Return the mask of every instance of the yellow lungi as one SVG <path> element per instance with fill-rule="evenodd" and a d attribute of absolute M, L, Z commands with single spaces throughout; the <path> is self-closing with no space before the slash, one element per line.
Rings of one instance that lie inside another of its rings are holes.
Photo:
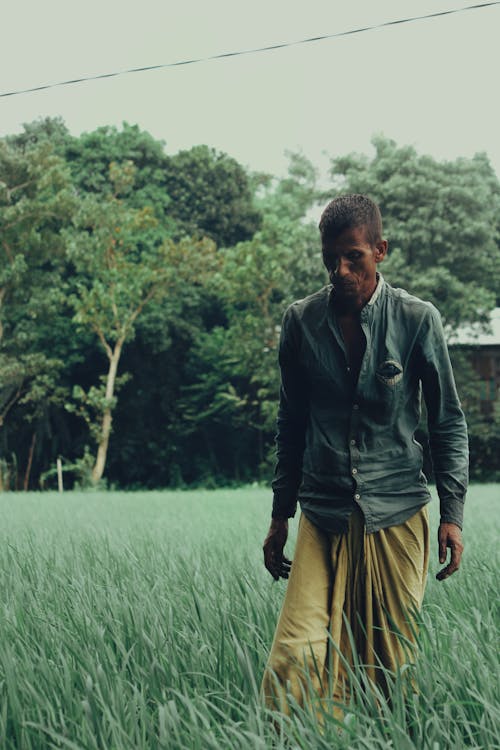
<path fill-rule="evenodd" d="M 288 713 L 287 689 L 301 705 L 309 684 L 320 699 L 329 695 L 335 700 L 345 701 L 349 696 L 348 672 L 337 651 L 329 645 L 330 636 L 351 667 L 354 661 L 349 639 L 354 643 L 358 663 L 363 665 L 367 678 L 386 690 L 384 675 L 378 664 L 394 673 L 398 666 L 409 662 L 408 646 L 402 640 L 414 643 L 415 627 L 410 612 L 420 609 L 424 593 L 429 559 L 429 526 L 427 505 L 403 523 L 371 534 L 366 534 L 363 513 L 358 509 L 350 516 L 348 533 L 333 534 L 322 531 L 301 514 L 295 551 L 286 593 L 261 686 L 261 697 L 267 706 Z M 344 614 L 352 634 L 347 631 Z"/>

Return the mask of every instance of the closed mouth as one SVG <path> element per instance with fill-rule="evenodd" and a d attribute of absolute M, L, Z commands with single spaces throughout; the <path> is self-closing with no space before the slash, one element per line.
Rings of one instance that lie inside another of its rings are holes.
<path fill-rule="evenodd" d="M 356 291 L 356 285 L 355 285 L 351 283 L 345 283 L 337 281 L 333 281 L 333 285 L 336 291 L 347 293 L 351 293 Z"/>

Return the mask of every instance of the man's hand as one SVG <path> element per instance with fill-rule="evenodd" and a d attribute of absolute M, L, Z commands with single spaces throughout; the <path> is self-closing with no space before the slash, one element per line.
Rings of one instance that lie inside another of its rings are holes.
<path fill-rule="evenodd" d="M 441 581 L 447 578 L 459 569 L 463 548 L 462 537 L 460 528 L 456 524 L 450 523 L 441 523 L 438 532 L 439 558 L 439 562 L 442 564 L 446 562 L 447 552 L 447 548 L 451 547 L 451 557 L 450 561 L 446 567 L 439 571 L 436 576 L 437 580 Z"/>
<path fill-rule="evenodd" d="M 264 559 L 264 563 L 266 568 L 271 574 L 276 581 L 281 577 L 288 579 L 291 565 L 291 560 L 287 559 L 283 554 L 283 550 L 288 536 L 288 519 L 273 518 L 267 535 L 263 545 Z"/>

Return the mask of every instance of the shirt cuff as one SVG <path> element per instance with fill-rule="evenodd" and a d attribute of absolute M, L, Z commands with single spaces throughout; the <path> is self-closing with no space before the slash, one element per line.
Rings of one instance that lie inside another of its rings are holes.
<path fill-rule="evenodd" d="M 441 501 L 440 506 L 440 519 L 441 523 L 452 523 L 457 525 L 461 530 L 463 526 L 464 502 L 456 499 L 450 499 L 446 501 Z"/>
<path fill-rule="evenodd" d="M 291 498 L 285 494 L 281 493 L 275 492 L 273 497 L 272 518 L 289 518 L 295 515 L 297 507 L 297 501 L 295 496 Z"/>

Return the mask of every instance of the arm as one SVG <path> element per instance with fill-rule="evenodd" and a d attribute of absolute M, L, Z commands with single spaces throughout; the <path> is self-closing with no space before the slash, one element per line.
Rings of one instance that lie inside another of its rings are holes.
<path fill-rule="evenodd" d="M 284 315 L 281 332 L 279 350 L 279 359 L 281 378 L 276 440 L 277 459 L 272 487 L 274 493 L 271 524 L 263 546 L 265 566 L 277 581 L 279 577 L 288 578 L 291 561 L 282 555 L 288 533 L 288 518 L 296 514 L 297 494 L 301 479 L 306 423 L 306 397 L 305 384 L 298 363 L 298 355 L 299 335 L 291 307 Z"/>
<path fill-rule="evenodd" d="M 439 555 L 440 564 L 446 562 L 446 548 L 451 547 L 451 561 L 436 577 L 442 581 L 458 569 L 463 548 L 461 533 L 463 522 L 463 508 L 468 482 L 468 442 L 466 422 L 457 393 L 441 320 L 437 310 L 432 306 L 420 330 L 421 381 L 428 414 L 429 443 L 440 504 L 441 521 L 438 533 Z"/>
<path fill-rule="evenodd" d="M 286 311 L 282 326 L 279 349 L 279 359 L 281 379 L 277 420 L 276 449 L 277 459 L 272 487 L 274 496 L 272 514 L 272 518 L 287 518 L 295 515 L 297 502 L 297 494 L 301 481 L 307 417 L 307 397 L 305 381 L 299 363 L 300 332 L 291 307 Z"/>

